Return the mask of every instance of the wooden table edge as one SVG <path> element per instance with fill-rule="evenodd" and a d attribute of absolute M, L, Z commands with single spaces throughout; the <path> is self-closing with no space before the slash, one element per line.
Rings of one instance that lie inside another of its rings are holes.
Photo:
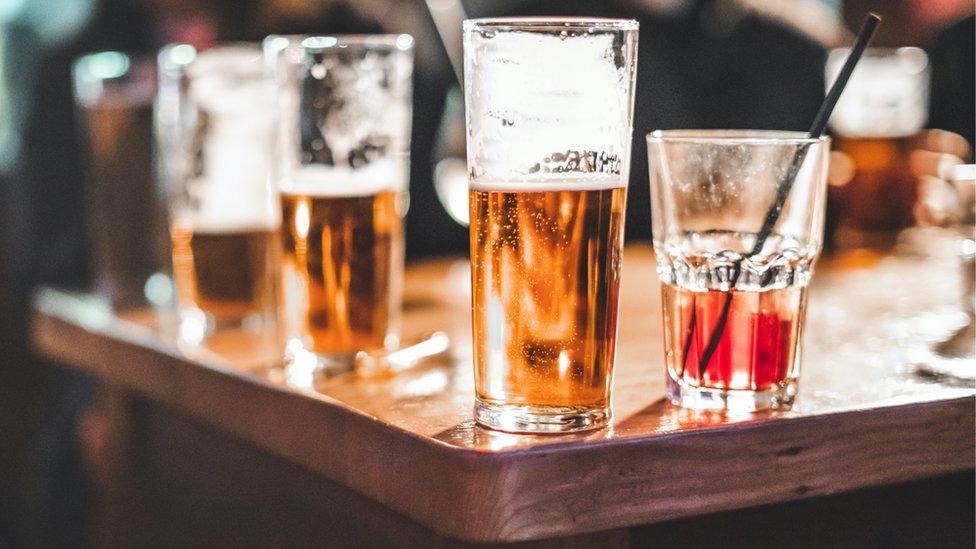
<path fill-rule="evenodd" d="M 351 424 L 369 436 L 354 443 L 337 439 L 328 444 L 290 433 L 283 437 L 255 428 L 254 423 L 192 402 L 186 395 L 174 398 L 173 387 L 155 387 L 105 367 L 102 354 L 140 355 L 171 363 L 163 367 L 188 368 L 231 380 L 238 393 L 298 393 L 254 377 L 217 367 L 203 367 L 154 344 L 147 328 L 146 337 L 121 338 L 104 330 L 83 326 L 44 303 L 44 295 L 38 297 L 32 335 L 36 348 L 50 357 L 125 385 L 156 400 L 230 432 L 258 446 L 360 492 L 446 536 L 473 542 L 512 542 L 571 535 L 830 494 L 867 487 L 929 477 L 973 468 L 974 396 L 901 405 L 869 410 L 870 419 L 882 419 L 888 412 L 903 407 L 913 408 L 912 421 L 921 422 L 910 439 L 898 439 L 925 449 L 927 432 L 937 432 L 941 455 L 915 463 L 889 463 L 884 452 L 860 462 L 880 464 L 862 476 L 838 475 L 839 482 L 822 486 L 786 482 L 777 488 L 735 499 L 692 501 L 694 494 L 673 494 L 668 497 L 640 492 L 639 485 L 666 480 L 654 466 L 641 475 L 632 463 L 660 459 L 670 462 L 668 449 L 683 448 L 690 439 L 709 441 L 706 445 L 730 448 L 775 435 L 766 455 L 776 462 L 794 463 L 805 447 L 802 427 L 815 422 L 845 436 L 844 421 L 854 416 L 865 419 L 865 410 L 852 410 L 786 421 L 760 421 L 615 442 L 588 441 L 498 452 L 461 448 L 386 424 L 330 398 L 306 394 L 285 401 L 289 406 L 327 416 L 335 423 L 330 431 L 341 432 Z M 533 474 L 561 468 L 612 473 L 613 482 L 574 482 L 566 486 L 589 489 L 589 493 L 604 493 L 615 488 L 638 489 L 631 497 L 649 504 L 605 517 L 579 510 L 608 504 L 597 496 L 589 504 L 576 493 L 566 494 L 562 489 L 533 491 Z M 57 339 L 69 331 L 103 345 L 101 355 L 81 356 Z M 355 476 L 337 465 L 345 460 L 376 472 Z M 940 418 L 959 417 L 950 429 L 937 430 Z M 122 344 L 113 350 L 104 346 L 106 339 Z M 315 456 L 332 456 L 331 460 L 315 460 Z M 883 421 L 872 429 L 884 429 Z M 417 498 L 425 490 L 429 497 Z"/>

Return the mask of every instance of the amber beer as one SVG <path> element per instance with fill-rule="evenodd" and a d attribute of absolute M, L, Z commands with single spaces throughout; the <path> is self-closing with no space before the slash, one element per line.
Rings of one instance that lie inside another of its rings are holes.
<path fill-rule="evenodd" d="M 515 406 L 546 416 L 607 409 L 615 349 L 620 262 L 626 193 L 624 186 L 585 188 L 578 181 L 546 186 L 546 190 L 536 192 L 531 183 L 519 189 L 493 188 L 480 183 L 470 189 L 471 247 L 475 376 L 479 413 Z"/>
<path fill-rule="evenodd" d="M 282 269 L 285 310 L 284 325 L 287 339 L 301 341 L 303 348 L 319 355 L 338 357 L 353 355 L 358 351 L 393 346 L 395 342 L 402 276 L 403 254 L 402 209 L 403 193 L 395 190 L 383 190 L 377 193 L 353 196 L 300 194 L 284 192 L 281 197 L 283 250 Z"/>
<path fill-rule="evenodd" d="M 829 213 L 839 246 L 853 246 L 885 242 L 893 239 L 897 232 L 913 224 L 912 210 L 917 198 L 917 180 L 909 165 L 910 152 L 917 148 L 920 141 L 917 135 L 896 137 L 847 137 L 836 134 L 833 138 L 835 151 L 832 157 L 831 185 L 829 189 Z"/>
<path fill-rule="evenodd" d="M 207 317 L 212 329 L 231 328 L 250 324 L 256 331 L 274 320 L 276 293 L 274 271 L 276 267 L 276 233 L 273 229 L 261 227 L 237 227 L 194 229 L 189 224 L 177 221 L 172 224 L 173 263 L 179 302 L 182 310 L 201 310 Z"/>

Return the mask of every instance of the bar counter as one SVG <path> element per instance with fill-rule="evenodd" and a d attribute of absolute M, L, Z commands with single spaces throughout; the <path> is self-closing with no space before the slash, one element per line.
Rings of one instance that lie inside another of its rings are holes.
<path fill-rule="evenodd" d="M 614 419 L 607 429 L 560 436 L 523 436 L 488 431 L 474 425 L 470 338 L 469 272 L 467 259 L 449 258 L 418 263 L 407 269 L 403 334 L 408 338 L 440 330 L 451 336 L 454 357 L 450 364 L 424 366 L 384 379 L 361 379 L 351 372 L 319 381 L 254 367 L 242 342 L 220 342 L 212 353 L 184 352 L 154 325 L 154 315 L 144 310 L 116 316 L 94 298 L 49 289 L 36 296 L 33 332 L 36 348 L 49 358 L 98 379 L 112 430 L 110 488 L 105 498 L 126 501 L 147 490 L 170 503 L 188 498 L 199 514 L 224 518 L 229 538 L 251 539 L 249 522 L 278 521 L 283 531 L 308 528 L 311 521 L 353 540 L 409 545 L 433 538 L 471 543 L 501 543 L 583 536 L 606 545 L 625 544 L 626 528 L 939 476 L 973 469 L 976 390 L 970 383 L 925 374 L 913 361 L 966 321 L 960 310 L 958 270 L 947 260 L 855 253 L 820 260 L 810 292 L 798 402 L 790 411 L 736 415 L 683 411 L 664 401 L 664 367 L 659 284 L 649 247 L 629 246 L 623 260 L 619 340 L 613 398 Z M 355 518 L 318 519 L 316 507 Z M 138 520 L 151 521 L 154 511 L 150 504 Z"/>

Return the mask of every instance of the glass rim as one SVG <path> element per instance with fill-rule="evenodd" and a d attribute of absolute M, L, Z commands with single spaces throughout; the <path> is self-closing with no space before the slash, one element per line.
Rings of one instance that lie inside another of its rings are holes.
<path fill-rule="evenodd" d="M 580 30 L 615 31 L 638 31 L 639 23 L 633 19 L 588 17 L 548 17 L 534 16 L 532 17 L 501 17 L 466 19 L 462 22 L 463 31 L 467 32 L 472 30 L 481 29 L 525 31 Z"/>
<path fill-rule="evenodd" d="M 109 82 L 129 77 L 136 66 L 145 65 L 153 65 L 156 59 L 151 55 L 136 54 L 122 50 L 108 49 L 87 52 L 75 58 L 71 64 L 72 77 L 76 80 Z M 99 60 L 111 60 L 101 66 L 97 66 Z"/>
<path fill-rule="evenodd" d="M 814 138 L 810 137 L 807 132 L 772 130 L 744 130 L 713 129 L 709 130 L 656 130 L 646 135 L 647 143 L 676 143 L 729 146 L 746 145 L 790 145 L 824 143 L 830 143 L 830 137 L 826 135 Z"/>
<path fill-rule="evenodd" d="M 922 48 L 915 46 L 873 46 L 865 49 L 864 54 L 862 54 L 866 57 L 894 56 L 899 55 L 910 54 L 915 55 L 919 53 L 923 54 L 928 57 L 927 52 Z M 851 47 L 844 46 L 828 49 L 828 54 L 840 53 L 846 55 L 851 51 Z"/>
<path fill-rule="evenodd" d="M 250 41 L 229 41 L 225 42 L 218 42 L 206 48 L 199 48 L 184 42 L 176 42 L 167 44 L 160 48 L 157 58 L 161 70 L 175 70 L 186 69 L 197 61 L 200 56 L 205 56 L 211 52 L 229 52 L 234 51 L 249 55 L 255 55 L 260 58 L 263 54 L 262 42 Z"/>
<path fill-rule="evenodd" d="M 415 41 L 411 34 L 399 33 L 401 34 L 383 33 L 381 34 L 319 34 L 269 35 L 261 43 L 264 48 L 284 49 L 294 47 L 299 47 L 306 50 L 323 51 L 337 49 L 364 49 L 412 51 Z"/>
<path fill-rule="evenodd" d="M 921 74 L 929 70 L 930 62 L 929 55 L 924 49 L 914 46 L 886 47 L 867 47 L 862 58 L 882 62 L 901 63 L 905 74 Z M 851 47 L 840 47 L 829 50 L 825 66 L 828 72 L 838 72 L 843 59 L 847 57 L 851 51 Z"/>

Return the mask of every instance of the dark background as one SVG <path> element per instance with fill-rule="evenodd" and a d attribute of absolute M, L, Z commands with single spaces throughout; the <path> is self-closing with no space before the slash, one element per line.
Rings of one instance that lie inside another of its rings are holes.
<path fill-rule="evenodd" d="M 441 155 L 463 153 L 449 138 L 460 120 L 445 115 L 450 90 L 457 84 L 424 3 L 417 0 L 314 1 L 276 0 L 28 0 L 20 7 L 0 7 L 0 547 L 82 545 L 90 512 L 87 499 L 89 478 L 82 464 L 80 441 L 99 436 L 84 412 L 93 394 L 91 384 L 31 355 L 27 333 L 28 304 L 32 290 L 42 285 L 87 288 L 90 271 L 83 204 L 84 162 L 71 92 L 70 63 L 82 53 L 110 49 L 151 56 L 165 43 L 184 41 L 203 47 L 219 41 L 258 40 L 271 33 L 407 32 L 417 38 L 408 243 L 408 260 L 434 255 L 466 253 L 467 231 L 451 219 L 437 199 L 431 180 L 433 166 Z M 930 127 L 951 130 L 974 142 L 974 30 L 972 1 L 936 0 L 849 1 L 813 0 L 742 2 L 730 0 L 638 1 L 481 1 L 464 2 L 469 17 L 524 14 L 636 17 L 641 25 L 632 173 L 627 218 L 627 239 L 649 239 L 650 231 L 644 135 L 653 129 L 706 128 L 807 129 L 824 94 L 823 67 L 827 49 L 846 44 L 869 8 L 886 17 L 875 45 L 919 45 L 928 50 L 933 72 Z M 959 477 L 919 490 L 934 502 L 942 494 L 957 499 L 972 519 L 972 476 Z M 812 17 L 800 7 L 812 4 L 831 17 Z M 958 517 L 943 518 L 950 529 L 960 527 Z M 947 540 L 971 540 L 971 529 Z M 879 547 L 896 538 L 880 535 Z"/>

